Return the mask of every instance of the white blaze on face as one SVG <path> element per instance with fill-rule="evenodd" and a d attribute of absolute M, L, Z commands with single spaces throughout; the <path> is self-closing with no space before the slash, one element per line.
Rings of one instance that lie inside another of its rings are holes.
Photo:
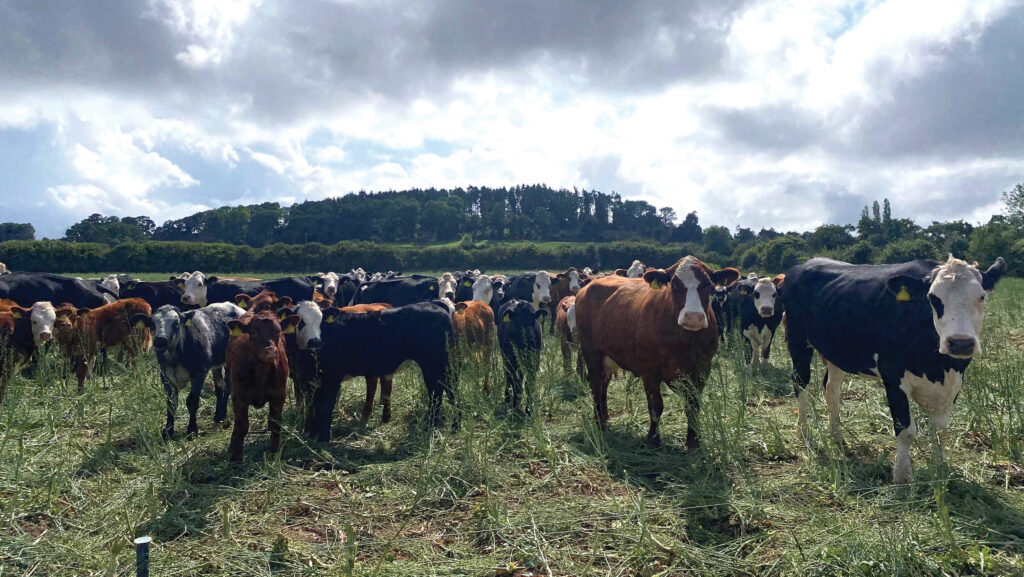
<path fill-rule="evenodd" d="M 473 297 L 472 295 L 472 300 L 478 300 L 486 303 L 490 303 L 493 297 L 493 286 L 491 278 L 485 275 L 480 275 L 472 285 Z"/>
<path fill-rule="evenodd" d="M 205 306 L 207 303 L 207 287 L 205 281 L 205 276 L 201 271 L 196 271 L 185 277 L 185 289 L 181 299 L 184 304 L 191 305 Z"/>
<path fill-rule="evenodd" d="M 457 281 L 452 273 L 445 273 L 437 280 L 438 292 L 438 298 L 445 298 L 454 299 L 457 286 Z"/>
<path fill-rule="evenodd" d="M 7 266 L 4 263 L 0 262 L 0 275 L 7 274 L 8 272 Z"/>
<path fill-rule="evenodd" d="M 361 283 L 366 281 L 367 276 L 365 270 L 361 268 L 353 269 L 351 272 L 359 281 Z"/>
<path fill-rule="evenodd" d="M 627 271 L 627 278 L 638 278 L 642 277 L 645 271 L 645 264 L 638 260 L 634 260 L 632 264 Z"/>
<path fill-rule="evenodd" d="M 100 283 L 100 285 L 109 290 L 116 296 L 119 295 L 119 290 L 120 288 L 118 279 L 117 281 L 117 276 L 112 274 L 104 278 Z"/>
<path fill-rule="evenodd" d="M 776 286 L 769 277 L 761 277 L 758 281 L 752 294 L 754 306 L 759 315 L 765 318 L 773 317 L 777 293 Z"/>
<path fill-rule="evenodd" d="M 593 273 L 591 268 L 586 266 L 583 270 L 583 275 L 587 277 L 591 277 Z"/>
<path fill-rule="evenodd" d="M 337 292 L 339 285 L 339 276 L 333 272 L 326 273 L 321 273 L 318 275 L 321 279 L 323 284 L 323 294 L 329 298 L 333 298 Z"/>
<path fill-rule="evenodd" d="M 41 346 L 52 339 L 56 315 L 55 309 L 50 302 L 43 301 L 34 303 L 30 310 L 30 318 L 33 340 L 36 346 Z"/>
<path fill-rule="evenodd" d="M 571 335 L 575 337 L 577 332 L 576 315 L 576 305 L 574 304 L 567 307 L 567 322 Z"/>
<path fill-rule="evenodd" d="M 540 271 L 535 275 L 535 279 L 533 287 L 533 302 L 534 308 L 538 310 L 541 304 L 549 303 L 551 299 L 550 291 L 551 281 L 549 274 L 545 271 Z"/>
<path fill-rule="evenodd" d="M 297 332 L 296 340 L 300 349 L 305 349 L 310 341 L 321 338 L 321 324 L 323 317 L 322 309 L 313 301 L 301 301 L 297 306 L 295 313 L 300 317 L 301 322 Z"/>
<path fill-rule="evenodd" d="M 937 269 L 928 293 L 928 298 L 936 331 L 939 337 L 939 353 L 961 358 L 969 358 L 981 352 L 980 334 L 983 326 L 987 294 L 982 285 L 982 277 L 978 269 L 961 260 L 950 257 L 948 261 Z"/>
<path fill-rule="evenodd" d="M 570 270 L 568 274 L 569 288 L 570 292 L 575 294 L 580 288 L 580 275 L 578 271 L 574 270 Z"/>
<path fill-rule="evenodd" d="M 699 291 L 700 282 L 693 269 L 693 261 L 687 257 L 677 268 L 675 274 L 676 278 L 682 283 L 686 290 L 684 305 L 680 311 L 677 320 L 678 325 L 686 330 L 695 331 L 709 328 L 708 319 L 700 300 Z"/>

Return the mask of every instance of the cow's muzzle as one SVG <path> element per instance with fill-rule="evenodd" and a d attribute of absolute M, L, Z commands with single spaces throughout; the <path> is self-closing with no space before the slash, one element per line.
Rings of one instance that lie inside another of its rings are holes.
<path fill-rule="evenodd" d="M 262 348 L 259 355 L 261 360 L 267 362 L 271 362 L 277 360 L 278 354 L 278 347 L 275 345 Z"/>
<path fill-rule="evenodd" d="M 455 292 L 453 291 L 446 291 L 444 294 L 444 298 L 447 298 L 453 301 L 454 301 L 455 297 Z"/>
<path fill-rule="evenodd" d="M 760 316 L 764 318 L 769 318 L 773 316 L 774 312 L 774 307 L 764 306 L 759 308 L 759 312 Z"/>
<path fill-rule="evenodd" d="M 320 338 L 313 338 L 306 342 L 304 349 L 307 350 L 315 351 L 320 349 L 322 345 L 322 342 Z"/>
<path fill-rule="evenodd" d="M 949 355 L 958 358 L 969 358 L 973 356 L 978 348 L 977 341 L 974 337 L 959 335 L 955 335 L 946 339 L 946 346 Z"/>
<path fill-rule="evenodd" d="M 551 299 L 551 297 L 549 296 L 543 296 L 540 298 L 540 302 L 544 304 L 546 304 L 550 303 Z"/>
<path fill-rule="evenodd" d="M 44 343 L 50 341 L 52 338 L 52 332 L 44 331 L 39 334 L 38 339 L 39 343 Z"/>
<path fill-rule="evenodd" d="M 698 331 L 708 327 L 707 318 L 703 312 L 684 312 L 681 319 L 680 326 L 686 330 L 691 331 Z"/>
<path fill-rule="evenodd" d="M 156 349 L 161 350 L 166 349 L 169 341 L 166 337 L 155 337 L 153 340 L 153 345 Z"/>

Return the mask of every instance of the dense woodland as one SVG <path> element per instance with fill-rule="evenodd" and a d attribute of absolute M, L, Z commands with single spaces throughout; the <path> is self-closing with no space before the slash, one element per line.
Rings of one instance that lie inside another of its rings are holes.
<path fill-rule="evenodd" d="M 435 270 L 473 265 L 495 269 L 557 268 L 572 265 L 603 269 L 627 266 L 633 258 L 663 266 L 683 253 L 694 253 L 711 263 L 778 272 L 811 256 L 825 255 L 856 263 L 902 262 L 916 258 L 938 258 L 950 253 L 987 264 L 999 255 L 1007 258 L 1012 274 L 1024 275 L 1024 183 L 1003 193 L 1004 212 L 979 226 L 960 220 L 921 225 L 908 218 L 894 218 L 888 199 L 865 207 L 857 224 L 825 224 L 810 232 L 796 232 L 703 225 L 694 211 L 679 219 L 674 210 L 595 191 L 557 190 L 541 185 L 500 188 L 436 189 L 357 194 L 283 207 L 277 203 L 219 208 L 157 225 L 151 218 L 92 215 L 68 228 L 64 239 L 35 241 L 32 224 L 0 223 L 0 258 L 13 270 L 166 272 L 199 268 L 224 271 L 346 270 L 357 265 L 372 269 Z"/>

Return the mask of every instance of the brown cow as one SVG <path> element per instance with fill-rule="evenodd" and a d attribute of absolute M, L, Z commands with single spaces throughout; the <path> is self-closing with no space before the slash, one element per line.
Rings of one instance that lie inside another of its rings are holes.
<path fill-rule="evenodd" d="M 14 307 L 19 306 L 18 303 L 13 300 L 4 298 L 0 298 L 0 312 L 9 312 L 13 306 Z"/>
<path fill-rule="evenodd" d="M 577 296 L 565 296 L 558 304 L 555 323 L 557 336 L 560 342 L 563 364 L 563 369 L 566 374 L 570 372 L 572 365 L 572 353 L 577 352 L 576 371 L 580 378 L 584 379 L 586 374 L 583 357 L 579 352 L 579 346 L 575 307 Z"/>
<path fill-rule="evenodd" d="M 331 308 L 329 307 L 334 306 L 334 297 L 328 297 L 318 291 L 314 291 L 313 296 L 313 301 L 322 309 Z"/>
<path fill-rule="evenodd" d="M 270 451 L 277 452 L 280 448 L 280 422 L 287 391 L 289 368 L 283 330 L 293 331 L 301 319 L 294 314 L 279 323 L 277 315 L 270 311 L 262 311 L 246 319 L 235 319 L 227 322 L 232 334 L 226 352 L 226 375 L 229 385 L 235 419 L 228 452 L 232 461 L 241 461 L 244 440 L 249 428 L 249 406 L 259 408 L 268 403 L 268 428 L 270 432 Z"/>
<path fill-rule="evenodd" d="M 554 321 L 557 317 L 558 306 L 562 299 L 571 295 L 576 295 L 580 289 L 585 284 L 583 275 L 574 267 L 570 267 L 565 273 L 560 273 L 556 275 L 558 282 L 552 284 L 550 289 L 551 299 L 547 305 L 549 312 L 550 320 Z M 550 334 L 555 335 L 555 322 L 550 322 Z"/>
<path fill-rule="evenodd" d="M 495 321 L 494 314 L 489 304 L 478 300 L 458 302 L 454 305 L 455 311 L 452 316 L 455 344 L 463 353 L 460 358 L 473 357 L 484 372 L 484 391 L 489 393 L 490 361 L 493 355 L 493 345 L 495 338 Z"/>
<path fill-rule="evenodd" d="M 292 304 L 292 299 L 286 296 L 278 299 L 273 291 L 263 290 L 253 297 L 243 293 L 236 295 L 235 300 L 235 304 L 249 313 L 254 314 L 266 310 L 270 310 L 275 312 L 284 307 L 290 307 Z"/>
<path fill-rule="evenodd" d="M 76 309 L 67 302 L 55 310 L 56 316 L 55 328 L 58 340 L 78 379 L 78 391 L 83 393 L 84 383 L 90 372 L 98 350 L 105 353 L 106 349 L 119 345 L 123 345 L 128 358 L 135 358 L 140 346 L 142 351 L 148 351 L 151 344 L 151 335 L 148 328 L 134 329 L 130 323 L 132 316 L 138 314 L 151 315 L 151 306 L 141 298 L 129 298 L 120 300 L 92 309 Z"/>
<path fill-rule="evenodd" d="M 576 300 L 576 313 L 580 343 L 594 400 L 596 417 L 602 429 L 606 429 L 608 420 L 607 393 L 611 372 L 616 366 L 634 373 L 643 381 L 649 407 L 650 427 L 646 442 L 653 447 L 660 445 L 659 421 L 664 407 L 660 387 L 663 382 L 671 385 L 682 377 L 690 382 L 686 385 L 687 447 L 694 451 L 700 444 L 697 428 L 700 397 L 718 345 L 717 326 L 711 307 L 710 296 L 716 284 L 729 286 L 739 278 L 740 272 L 732 267 L 714 271 L 694 256 L 687 256 L 666 270 L 648 270 L 639 280 L 614 276 L 596 280 L 581 290 Z"/>

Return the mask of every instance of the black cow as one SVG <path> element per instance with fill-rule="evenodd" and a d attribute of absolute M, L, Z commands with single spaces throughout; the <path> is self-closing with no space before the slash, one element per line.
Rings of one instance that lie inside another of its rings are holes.
<path fill-rule="evenodd" d="M 348 304 L 388 303 L 395 307 L 432 300 L 438 298 L 438 280 L 434 277 L 419 275 L 364 282 Z"/>
<path fill-rule="evenodd" d="M 826 398 L 832 435 L 841 439 L 839 412 L 841 383 L 847 373 L 879 377 L 884 385 L 896 435 L 897 451 L 893 473 L 895 483 L 907 482 L 911 473 L 909 450 L 916 428 L 910 413 L 908 396 L 930 413 L 937 429 L 946 427 L 962 384 L 964 372 L 973 356 L 981 351 L 980 340 L 986 298 L 1006 268 L 1001 257 L 985 272 L 951 256 L 945 263 L 928 260 L 889 265 L 854 265 L 818 257 L 791 269 L 785 276 L 783 299 L 787 317 L 787 343 L 794 367 L 795 390 L 800 400 L 800 428 L 805 431 L 807 410 L 804 391 L 810 379 L 810 364 L 815 350 L 823 358 L 827 371 L 825 380 Z"/>
<path fill-rule="evenodd" d="M 752 274 L 748 277 L 738 281 L 726 289 L 726 297 L 722 308 L 723 318 L 725 322 L 725 332 L 731 339 L 734 329 L 740 328 L 741 310 L 745 301 L 750 299 L 753 291 L 753 288 L 757 281 L 757 276 Z"/>
<path fill-rule="evenodd" d="M 108 289 L 92 282 L 46 273 L 35 273 L 13 272 L 0 277 L 0 297 L 13 300 L 22 306 L 29 307 L 37 302 L 68 303 L 78 308 L 94 308 L 107 304 L 109 297 L 116 299 L 117 295 Z"/>
<path fill-rule="evenodd" d="M 545 309 L 535 310 L 529 301 L 513 299 L 502 304 L 497 319 L 497 333 L 499 345 L 504 361 L 503 365 L 506 379 L 506 402 L 510 402 L 514 411 L 519 412 L 523 403 L 524 392 L 528 398 L 525 412 L 529 413 L 529 404 L 536 399 L 532 398 L 536 376 L 539 370 L 540 355 L 542 347 L 542 334 L 539 319 L 549 314 Z"/>
<path fill-rule="evenodd" d="M 728 303 L 729 289 L 722 286 L 716 286 L 714 291 L 711 296 L 712 310 L 717 323 L 717 330 L 720 342 L 725 343 L 725 334 L 726 322 L 724 316 L 725 307 Z"/>
<path fill-rule="evenodd" d="M 164 281 L 141 281 L 131 280 L 120 284 L 119 298 L 140 298 L 144 300 L 151 306 L 152 310 L 156 310 L 165 305 L 183 307 L 181 300 L 183 295 L 184 283 L 176 279 Z"/>
<path fill-rule="evenodd" d="M 783 280 L 783 275 L 779 275 L 773 279 L 766 277 L 757 279 L 750 294 L 743 298 L 740 307 L 740 330 L 745 342 L 746 360 L 751 367 L 762 367 L 767 365 L 772 341 L 782 320 L 784 307 L 780 298 L 780 286 Z"/>
<path fill-rule="evenodd" d="M 320 280 L 317 276 L 289 277 L 276 279 L 248 281 L 232 280 L 222 280 L 215 276 L 207 277 L 199 270 L 180 280 L 184 281 L 184 293 L 181 298 L 183 304 L 204 306 L 211 303 L 226 302 L 234 302 L 237 295 L 244 294 L 254 296 L 265 290 L 273 292 L 278 299 L 291 298 L 292 302 L 312 300 L 316 282 Z"/>
<path fill-rule="evenodd" d="M 439 418 L 442 395 L 447 394 L 450 402 L 454 403 L 454 394 L 450 384 L 454 378 L 449 363 L 449 345 L 453 340 L 453 328 L 451 318 L 445 310 L 430 303 L 417 303 L 386 310 L 361 314 L 344 312 L 334 308 L 324 310 L 320 336 L 321 346 L 317 356 L 321 373 L 321 385 L 313 394 L 312 418 L 319 442 L 329 440 L 332 415 L 342 380 L 355 376 L 391 376 L 407 361 L 414 361 L 422 371 L 429 398 L 429 419 L 436 424 Z"/>
<path fill-rule="evenodd" d="M 150 327 L 153 338 L 153 344 L 161 371 L 161 379 L 167 396 L 166 423 L 162 431 L 164 438 L 173 437 L 175 416 L 177 410 L 179 390 L 189 387 L 186 403 L 189 412 L 188 435 L 195 435 L 198 431 L 196 417 L 201 391 L 207 375 L 212 369 L 215 386 L 216 404 L 214 423 L 225 421 L 229 389 L 225 386 L 223 370 L 229 335 L 228 321 L 241 317 L 245 311 L 231 303 L 218 303 L 198 309 L 184 312 L 172 305 L 161 306 L 152 316 L 141 314 L 132 316 L 131 323 Z"/>

